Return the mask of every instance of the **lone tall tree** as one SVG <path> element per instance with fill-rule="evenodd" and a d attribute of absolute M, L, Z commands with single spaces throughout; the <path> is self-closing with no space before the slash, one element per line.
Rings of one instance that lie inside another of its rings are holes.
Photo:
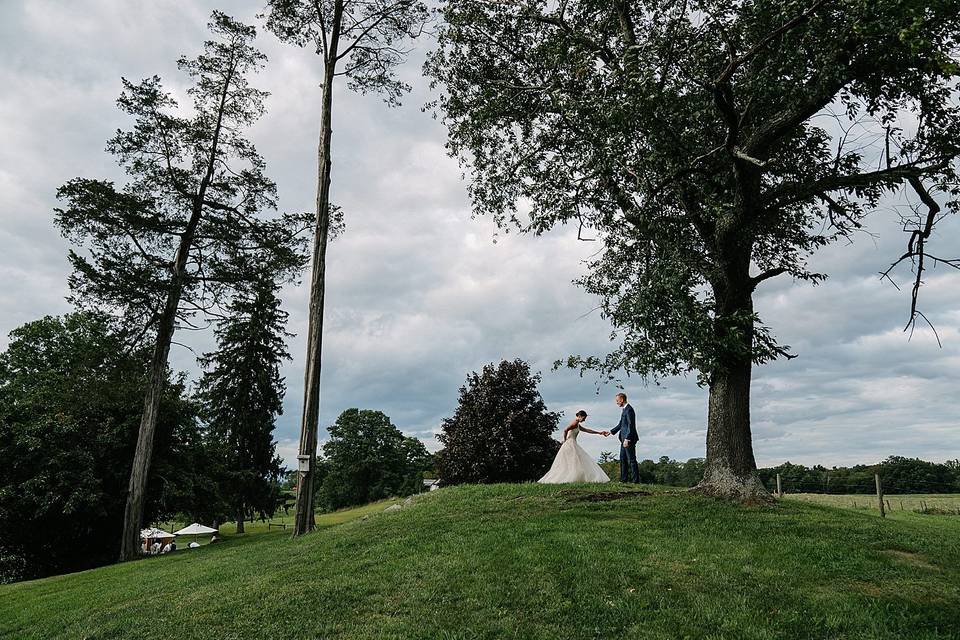
<path fill-rule="evenodd" d="M 766 281 L 784 274 L 814 282 L 824 277 L 807 269 L 806 258 L 817 248 L 856 229 L 885 193 L 906 188 L 920 198 L 908 257 L 920 257 L 941 203 L 956 211 L 960 116 L 955 101 L 960 5 L 956 0 L 709 0 L 693 3 L 682 0 L 566 0 L 458 0 L 443 3 L 444 26 L 426 70 L 445 91 L 438 101 L 449 129 L 450 149 L 469 165 L 474 211 L 536 234 L 567 221 L 594 229 L 606 246 L 580 284 L 601 297 L 603 312 L 616 328 L 621 343 L 609 357 L 570 358 L 570 366 L 657 376 L 696 372 L 709 389 L 706 469 L 700 492 L 748 501 L 768 499 L 756 473 L 749 418 L 751 366 L 791 354 L 757 318 L 752 293 Z M 521 204 L 530 211 L 526 219 L 517 212 Z"/>
<path fill-rule="evenodd" d="M 250 86 L 246 77 L 262 66 L 266 58 L 251 45 L 256 31 L 216 11 L 209 26 L 217 39 L 205 43 L 203 53 L 194 59 L 181 58 L 177 65 L 194 81 L 188 92 L 194 103 L 188 115 L 178 115 L 176 101 L 164 91 L 157 76 L 135 84 L 126 80 L 118 105 L 136 120 L 131 131 L 119 131 L 107 146 L 132 178 L 120 191 L 109 181 L 76 178 L 59 189 L 58 196 L 69 204 L 57 212 L 56 222 L 65 236 L 85 246 L 87 255 L 69 254 L 75 270 L 69 281 L 78 304 L 114 309 L 128 327 L 139 326 L 131 340 L 136 342 L 148 335 L 153 341 L 153 355 L 126 504 L 120 559 L 130 559 L 138 554 L 146 485 L 161 397 L 167 374 L 168 354 L 176 329 L 219 306 L 227 292 L 250 275 L 237 269 L 237 256 L 249 252 L 264 252 L 276 273 L 293 279 L 303 265 L 303 246 L 295 234 L 303 216 L 286 215 L 270 220 L 257 219 L 261 210 L 275 207 L 276 186 L 263 173 L 264 163 L 252 144 L 243 137 L 243 131 L 262 115 L 265 93 Z"/>
<path fill-rule="evenodd" d="M 267 27 L 283 41 L 300 46 L 313 46 L 322 63 L 322 91 L 318 153 L 318 175 L 304 390 L 304 396 L 299 453 L 310 457 L 309 471 L 300 479 L 295 512 L 294 536 L 305 534 L 313 528 L 314 494 L 313 472 L 315 468 L 319 414 L 322 333 L 325 283 L 325 258 L 333 208 L 330 201 L 333 97 L 336 77 L 345 77 L 349 88 L 363 93 L 374 92 L 382 94 L 389 105 L 398 105 L 400 96 L 410 88 L 395 77 L 395 69 L 406 57 L 408 51 L 399 48 L 402 42 L 420 36 L 429 14 L 421 0 L 269 0 L 267 7 Z"/>

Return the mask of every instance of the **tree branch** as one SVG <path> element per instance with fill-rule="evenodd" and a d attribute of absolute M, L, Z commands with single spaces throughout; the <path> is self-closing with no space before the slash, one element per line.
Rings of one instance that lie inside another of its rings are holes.
<path fill-rule="evenodd" d="M 719 85 L 729 81 L 738 68 L 755 56 L 765 47 L 774 40 L 790 31 L 804 22 L 818 9 L 831 0 L 817 0 L 813 5 L 764 37 L 741 56 L 732 56 L 727 66 L 713 84 Z"/>
<path fill-rule="evenodd" d="M 750 278 L 751 290 L 755 289 L 761 282 L 778 276 L 788 272 L 788 269 L 784 267 L 777 267 L 762 272 L 756 276 Z"/>
<path fill-rule="evenodd" d="M 761 205 L 763 209 L 779 208 L 804 201 L 832 191 L 853 189 L 859 187 L 869 187 L 882 182 L 892 183 L 918 177 L 945 167 L 946 163 L 941 160 L 937 164 L 922 166 L 920 161 L 869 172 L 844 175 L 835 175 L 804 183 L 787 183 L 761 196 Z"/>

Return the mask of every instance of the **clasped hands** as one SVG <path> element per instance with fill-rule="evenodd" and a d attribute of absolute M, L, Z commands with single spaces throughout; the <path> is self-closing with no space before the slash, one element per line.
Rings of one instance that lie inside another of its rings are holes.
<path fill-rule="evenodd" d="M 605 430 L 599 432 L 601 436 L 607 437 L 611 435 L 610 431 Z M 623 447 L 629 447 L 630 441 L 628 440 L 624 440 L 623 443 Z"/>

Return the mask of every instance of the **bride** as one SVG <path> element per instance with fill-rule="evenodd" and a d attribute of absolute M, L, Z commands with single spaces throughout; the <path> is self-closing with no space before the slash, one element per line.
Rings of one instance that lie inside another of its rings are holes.
<path fill-rule="evenodd" d="M 576 417 L 564 431 L 564 440 L 550 469 L 538 482 L 552 484 L 580 482 L 589 482 L 600 483 L 609 481 L 607 474 L 577 442 L 577 436 L 582 431 L 588 433 L 606 436 L 606 432 L 600 432 L 581 426 L 587 417 L 586 412 L 582 410 L 577 412 Z"/>

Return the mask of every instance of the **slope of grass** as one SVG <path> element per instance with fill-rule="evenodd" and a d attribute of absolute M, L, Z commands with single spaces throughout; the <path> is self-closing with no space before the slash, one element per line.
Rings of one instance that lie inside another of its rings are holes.
<path fill-rule="evenodd" d="M 245 533 L 236 535 L 236 522 L 226 522 L 219 527 L 219 536 L 225 541 L 251 535 L 259 535 L 264 533 L 283 534 L 289 535 L 292 531 L 294 520 L 294 515 L 292 510 L 287 514 L 279 514 L 267 521 L 256 520 L 245 523 Z M 401 499 L 387 499 L 358 507 L 348 508 L 326 513 L 321 513 L 316 516 L 316 529 L 320 530 L 347 522 L 351 520 L 383 511 L 388 506 L 401 502 Z M 195 539 L 200 545 L 209 544 L 210 536 L 183 536 L 177 539 L 181 549 Z M 166 521 L 152 525 L 168 531 L 175 531 L 187 526 L 190 522 Z M 284 523 L 286 528 L 280 527 Z"/>
<path fill-rule="evenodd" d="M 745 509 L 681 493 L 663 492 L 643 495 L 628 487 L 499 485 L 448 489 L 427 494 L 395 513 L 377 513 L 295 540 L 277 532 L 235 537 L 221 545 L 76 574 L 0 587 L 0 634 L 18 638 L 650 638 L 768 639 L 773 638 L 958 638 L 960 623 L 960 518 L 906 513 L 886 521 L 869 512 L 787 501 L 765 509 Z"/>

